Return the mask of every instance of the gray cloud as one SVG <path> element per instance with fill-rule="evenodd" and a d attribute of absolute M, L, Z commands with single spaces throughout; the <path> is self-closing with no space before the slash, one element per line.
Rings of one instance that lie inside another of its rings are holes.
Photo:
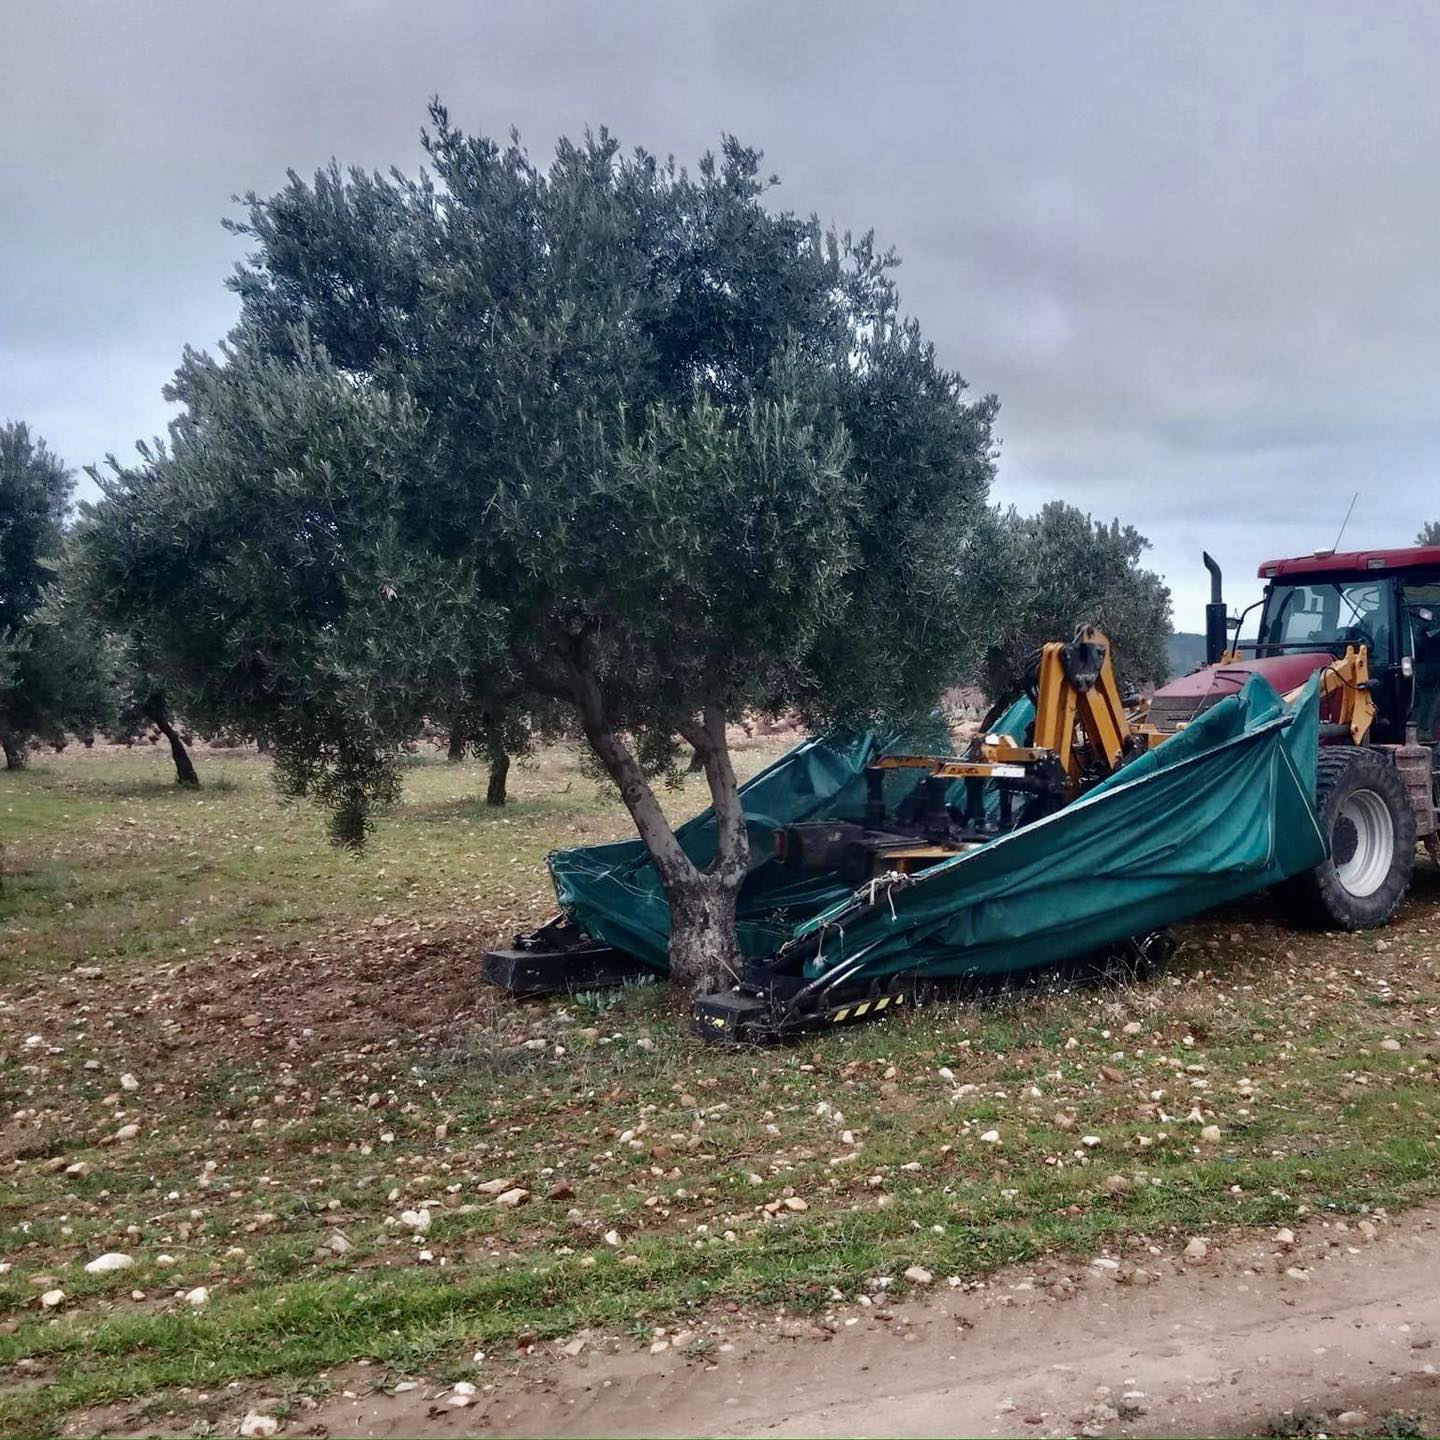
<path fill-rule="evenodd" d="M 276 188 L 288 165 L 305 172 L 326 160 L 413 167 L 425 99 L 438 91 L 462 127 L 498 133 L 515 124 L 538 157 L 561 135 L 605 123 L 624 140 L 691 160 L 728 130 L 761 147 L 784 181 L 777 202 L 877 234 L 903 254 L 902 294 L 954 367 L 1002 399 L 1000 497 L 1028 506 L 1054 495 L 1139 525 L 1176 588 L 1180 623 L 1199 625 L 1202 545 L 1226 562 L 1239 600 L 1263 557 L 1328 544 L 1355 489 L 1362 493 L 1346 539 L 1367 544 L 1407 542 L 1421 519 L 1439 515 L 1440 383 L 1440 89 L 1432 81 L 1440 15 L 1431 5 L 856 4 L 852 3 L 568 4 L 199 3 L 9 0 L 0 62 L 0 414 L 26 417 L 77 466 L 159 430 L 167 417 L 159 392 L 184 344 L 214 345 L 235 313 L 222 282 L 241 247 L 218 226 L 235 191 Z"/>

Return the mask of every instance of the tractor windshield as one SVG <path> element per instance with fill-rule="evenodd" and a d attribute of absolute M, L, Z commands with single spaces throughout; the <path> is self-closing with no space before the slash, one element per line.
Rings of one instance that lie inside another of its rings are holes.
<path fill-rule="evenodd" d="M 1373 657 L 1382 661 L 1388 655 L 1390 626 L 1389 599 L 1386 584 L 1377 578 L 1365 580 L 1274 585 L 1265 606 L 1259 633 L 1259 650 L 1263 653 L 1269 646 L 1293 651 L 1308 647 L 1331 651 L 1350 645 L 1367 644 Z"/>

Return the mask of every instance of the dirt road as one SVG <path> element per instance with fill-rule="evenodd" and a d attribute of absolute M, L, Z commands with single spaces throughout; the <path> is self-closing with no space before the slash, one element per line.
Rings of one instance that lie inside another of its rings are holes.
<path fill-rule="evenodd" d="M 1379 1431 L 1385 1417 L 1405 1412 L 1435 1416 L 1440 1398 L 1440 1213 L 1416 1212 L 1391 1225 L 1313 1223 L 1291 1247 L 1273 1239 L 1195 1257 L 1150 1256 L 1151 1265 L 1050 1272 L 1043 1285 L 1020 1271 L 977 1290 L 947 1289 L 921 1305 L 836 1305 L 829 1331 L 796 1324 L 739 1329 L 703 1353 L 649 1352 L 595 1341 L 582 1350 L 500 1378 L 462 1408 L 450 1408 L 446 1391 L 431 1388 L 329 1403 L 291 1421 L 291 1431 L 364 1435 L 633 1436 L 843 1436 L 1254 1435 L 1302 1422 L 1331 1433 Z"/>

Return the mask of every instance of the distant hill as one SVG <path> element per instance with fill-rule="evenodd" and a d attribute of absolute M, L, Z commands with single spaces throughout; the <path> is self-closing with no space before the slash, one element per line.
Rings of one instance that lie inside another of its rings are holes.
<path fill-rule="evenodd" d="M 1167 641 L 1167 651 L 1172 678 L 1189 673 L 1205 661 L 1205 636 L 1199 633 L 1187 632 L 1172 632 Z"/>

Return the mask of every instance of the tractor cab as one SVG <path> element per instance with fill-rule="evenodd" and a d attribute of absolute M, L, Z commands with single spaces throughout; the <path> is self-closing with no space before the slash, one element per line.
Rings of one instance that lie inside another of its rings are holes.
<path fill-rule="evenodd" d="M 1406 724 L 1415 723 L 1421 743 L 1436 744 L 1440 727 L 1440 547 L 1417 547 L 1410 549 L 1321 556 L 1267 562 L 1259 571 L 1266 584 L 1255 641 L 1238 641 L 1233 648 L 1262 662 L 1318 652 L 1337 657 L 1349 647 L 1365 646 L 1369 652 L 1370 690 L 1377 709 L 1371 741 L 1380 744 L 1404 744 Z"/>
<path fill-rule="evenodd" d="M 1267 582 L 1262 597 L 1235 621 L 1227 621 L 1218 567 L 1206 556 L 1212 577 L 1212 600 L 1207 609 L 1207 665 L 1159 689 L 1152 700 L 1150 715 L 1161 726 L 1180 726 L 1243 685 L 1250 673 L 1260 673 L 1283 695 L 1362 646 L 1368 657 L 1367 689 L 1376 709 L 1369 742 L 1382 745 L 1404 745 L 1408 725 L 1415 724 L 1421 743 L 1440 744 L 1440 545 L 1404 549 L 1324 554 L 1265 562 L 1258 575 Z M 1258 609 L 1253 638 L 1245 639 L 1247 619 Z M 1237 639 L 1229 640 L 1227 626 L 1235 630 Z"/>

